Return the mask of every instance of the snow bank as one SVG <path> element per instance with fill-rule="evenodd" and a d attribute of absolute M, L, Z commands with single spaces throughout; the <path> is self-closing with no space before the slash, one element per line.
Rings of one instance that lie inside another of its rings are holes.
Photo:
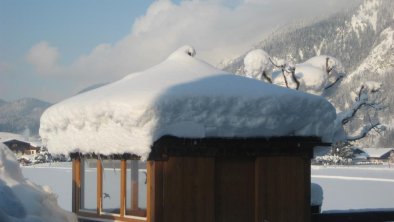
<path fill-rule="evenodd" d="M 48 187 L 41 187 L 32 183 L 24 178 L 18 163 L 13 153 L 4 145 L 0 142 L 0 221 L 14 222 L 12 221 L 25 222 L 32 221 L 36 222 L 77 221 L 77 219 L 74 215 L 63 210 L 57 204 L 57 197 L 52 193 Z"/>
<path fill-rule="evenodd" d="M 311 205 L 314 206 L 321 206 L 323 202 L 323 191 L 322 187 L 318 184 L 315 183 L 311 183 Z"/>
<path fill-rule="evenodd" d="M 95 152 L 107 155 L 115 153 L 131 152 L 144 158 L 148 156 L 152 143 L 164 135 L 172 135 L 182 137 L 202 138 L 207 137 L 261 137 L 284 136 L 315 136 L 322 137 L 324 141 L 330 141 L 336 131 L 334 124 L 336 116 L 334 107 L 322 97 L 312 95 L 284 88 L 252 79 L 239 76 L 219 70 L 204 62 L 193 57 L 195 53 L 194 49 L 189 46 L 184 46 L 173 53 L 163 62 L 145 71 L 131 74 L 116 82 L 76 96 L 59 103 L 47 109 L 41 117 L 40 134 L 50 153 L 60 153 L 79 152 L 86 153 Z"/>

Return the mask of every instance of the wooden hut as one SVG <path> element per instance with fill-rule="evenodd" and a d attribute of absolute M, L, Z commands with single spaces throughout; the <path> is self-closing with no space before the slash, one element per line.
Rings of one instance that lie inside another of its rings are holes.
<path fill-rule="evenodd" d="M 140 73 L 132 74 L 119 81 L 59 103 L 45 111 L 41 120 L 40 133 L 50 152 L 70 153 L 73 160 L 73 210 L 81 220 L 104 220 L 166 222 L 186 221 L 221 222 L 251 221 L 260 222 L 310 221 L 310 160 L 313 155 L 313 147 L 328 142 L 336 132 L 334 125 L 335 109 L 323 98 L 290 90 L 220 71 L 193 57 L 195 53 L 191 47 L 182 47 L 159 65 Z"/>

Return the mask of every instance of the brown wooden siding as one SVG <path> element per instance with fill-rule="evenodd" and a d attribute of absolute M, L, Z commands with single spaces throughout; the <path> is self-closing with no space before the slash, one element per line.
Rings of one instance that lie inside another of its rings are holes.
<path fill-rule="evenodd" d="M 166 161 L 163 166 L 164 170 L 163 181 L 163 222 L 170 222 L 179 221 L 198 222 L 202 221 L 207 222 L 214 222 L 214 208 L 213 204 L 214 198 L 214 190 L 212 189 L 214 186 L 214 163 L 212 158 L 201 158 L 179 157 L 170 157 L 169 161 Z"/>
<path fill-rule="evenodd" d="M 232 158 L 228 159 L 224 158 L 218 158 L 215 163 L 215 210 L 216 222 L 243 221 L 253 221 L 255 212 L 254 202 L 255 196 L 254 182 L 255 178 L 254 173 L 254 163 L 253 159 L 244 159 Z"/>
<path fill-rule="evenodd" d="M 163 186 L 162 192 L 155 190 L 155 197 L 163 197 L 163 205 L 154 204 L 153 209 L 164 216 L 149 219 L 153 222 L 187 221 L 196 222 L 202 221 L 229 222 L 261 221 L 278 222 L 310 222 L 310 180 L 309 159 L 305 157 L 291 157 L 269 156 L 271 157 L 247 158 L 203 158 L 181 157 L 171 157 L 166 161 L 152 162 L 156 171 L 161 172 L 162 181 L 156 180 L 156 186 Z"/>
<path fill-rule="evenodd" d="M 305 165 L 310 162 L 304 160 L 306 159 L 299 157 L 259 157 L 256 161 L 256 212 L 257 210 L 256 221 L 282 222 L 286 222 L 290 221 L 295 222 L 306 222 L 310 221 L 310 179 L 310 175 L 305 170 Z"/>

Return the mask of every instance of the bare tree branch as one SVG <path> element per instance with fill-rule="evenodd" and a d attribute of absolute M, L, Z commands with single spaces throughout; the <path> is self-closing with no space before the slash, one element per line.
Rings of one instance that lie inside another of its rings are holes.
<path fill-rule="evenodd" d="M 330 75 L 328 74 L 332 71 L 333 67 L 329 68 L 329 57 L 326 57 L 326 72 L 328 77 Z"/>
<path fill-rule="evenodd" d="M 337 117 L 342 124 L 343 125 L 347 124 L 356 114 L 358 110 L 359 110 L 364 106 L 368 106 L 376 110 L 380 110 L 384 108 L 379 103 L 368 101 L 368 99 L 367 92 L 363 89 L 365 89 L 364 85 L 362 85 L 359 90 L 359 91 L 355 100 L 356 102 L 352 105 L 351 109 L 337 114 Z"/>
<path fill-rule="evenodd" d="M 356 101 L 359 101 L 361 98 L 363 91 L 365 87 L 366 86 L 362 85 L 361 86 L 358 93 L 358 97 L 356 97 Z"/>
<path fill-rule="evenodd" d="M 355 141 L 364 138 L 370 131 L 374 129 L 374 130 L 378 130 L 380 133 L 379 127 L 380 129 L 381 124 L 379 122 L 377 123 L 365 126 L 364 127 L 360 132 L 358 135 L 349 136 L 347 137 L 347 141 Z"/>
<path fill-rule="evenodd" d="M 300 83 L 298 79 L 296 78 L 295 73 L 295 67 L 289 67 L 289 70 L 291 74 L 293 80 L 296 84 L 296 90 L 298 90 L 300 85 Z"/>
<path fill-rule="evenodd" d="M 278 65 L 273 62 L 270 56 L 269 58 L 270 62 L 276 67 L 279 68 L 284 69 L 284 65 Z"/>
<path fill-rule="evenodd" d="M 286 87 L 289 88 L 288 82 L 286 77 L 285 74 L 284 70 L 282 68 L 282 75 L 284 79 Z"/>
<path fill-rule="evenodd" d="M 336 84 L 342 79 L 343 79 L 344 76 L 341 76 L 337 77 L 335 81 L 329 85 L 324 88 L 324 90 L 328 89 L 335 85 Z"/>
<path fill-rule="evenodd" d="M 286 67 L 286 63 L 281 65 L 279 65 L 273 62 L 273 61 L 270 56 L 269 59 L 273 66 L 277 67 L 275 68 L 280 68 L 282 72 L 282 75 L 284 79 L 286 87 L 289 88 L 288 82 L 286 77 L 285 72 L 290 73 L 291 73 L 292 80 L 296 83 L 296 90 L 298 90 L 300 86 L 300 83 L 298 79 L 296 78 L 295 73 L 295 67 L 289 67 L 291 66 Z"/>
<path fill-rule="evenodd" d="M 272 83 L 272 79 L 269 77 L 265 71 L 265 69 L 262 73 L 262 78 L 263 78 L 269 82 L 270 83 Z"/>

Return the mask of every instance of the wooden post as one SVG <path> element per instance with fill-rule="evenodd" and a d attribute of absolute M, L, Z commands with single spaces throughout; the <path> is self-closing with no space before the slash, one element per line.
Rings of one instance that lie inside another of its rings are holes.
<path fill-rule="evenodd" d="M 131 201 L 132 199 L 131 207 L 131 211 L 134 212 L 138 212 L 139 208 L 138 207 L 138 177 L 139 172 L 138 161 L 134 160 L 132 160 L 131 163 L 131 184 L 132 188 L 131 193 Z"/>
<path fill-rule="evenodd" d="M 148 161 L 147 164 L 147 222 L 163 222 L 163 161 Z"/>
<path fill-rule="evenodd" d="M 81 161 L 79 158 L 72 160 L 72 166 L 73 164 L 72 171 L 72 199 L 73 197 L 72 204 L 72 211 L 75 213 L 79 211 L 80 205 L 79 201 L 80 201 L 81 186 L 81 182 L 80 171 L 81 173 L 80 165 Z"/>
<path fill-rule="evenodd" d="M 121 174 L 120 189 L 120 216 L 123 217 L 126 213 L 126 176 L 126 172 L 127 168 L 126 161 L 127 160 L 123 159 L 121 161 L 121 167 L 120 165 L 121 170 Z"/>
<path fill-rule="evenodd" d="M 103 181 L 102 177 L 103 173 L 102 161 L 101 160 L 97 160 L 97 195 L 97 214 L 100 215 L 102 210 L 102 197 L 103 199 L 102 192 L 102 185 Z"/>

